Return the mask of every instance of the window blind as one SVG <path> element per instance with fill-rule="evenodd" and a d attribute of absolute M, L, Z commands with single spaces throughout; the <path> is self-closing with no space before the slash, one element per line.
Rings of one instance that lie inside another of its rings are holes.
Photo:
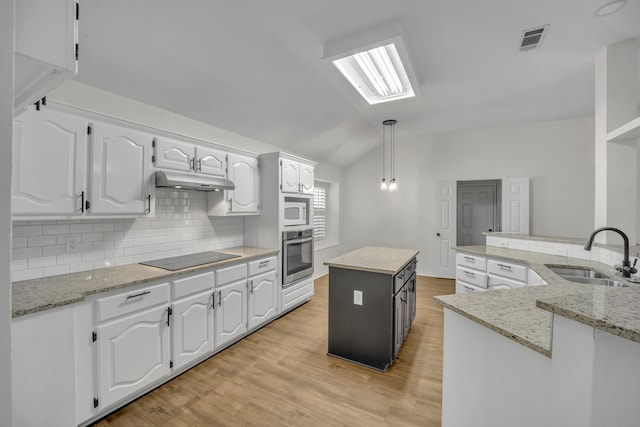
<path fill-rule="evenodd" d="M 319 242 L 326 240 L 327 232 L 326 210 L 327 206 L 327 187 L 316 182 L 314 186 L 313 202 L 314 210 L 313 224 L 314 230 L 313 234 L 314 236 L 314 241 Z"/>

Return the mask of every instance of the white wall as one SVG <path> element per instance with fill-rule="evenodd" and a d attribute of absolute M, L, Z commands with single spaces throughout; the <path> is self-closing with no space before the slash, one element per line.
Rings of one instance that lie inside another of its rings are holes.
<path fill-rule="evenodd" d="M 470 180 L 522 176 L 531 176 L 531 234 L 573 237 L 587 237 L 592 230 L 594 221 L 594 146 L 594 120 L 588 118 L 508 126 L 488 129 L 456 132 L 431 136 L 416 140 L 403 139 L 401 122 L 396 129 L 396 177 L 398 181 L 398 192 L 392 193 L 379 191 L 379 181 L 381 177 L 381 150 L 376 150 L 344 170 L 344 203 L 343 232 L 345 249 L 350 250 L 369 245 L 415 248 L 420 250 L 418 270 L 422 274 L 434 274 L 436 262 L 435 255 L 436 235 L 435 182 L 441 179 Z"/>
<path fill-rule="evenodd" d="M 14 22 L 14 0 L 0 2 L 0 151 L 0 199 L 4 201 L 0 205 L 0 425 L 10 427 L 12 423 L 11 370 L 11 289 L 9 264 L 11 256 L 11 219 L 10 215 L 12 139 L 13 103 Z"/>

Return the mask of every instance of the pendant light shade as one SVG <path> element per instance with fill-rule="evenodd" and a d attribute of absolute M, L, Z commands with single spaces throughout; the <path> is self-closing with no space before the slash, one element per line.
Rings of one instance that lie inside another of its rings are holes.
<path fill-rule="evenodd" d="M 385 120 L 383 123 L 382 148 L 382 178 L 380 188 L 383 191 L 388 191 L 392 192 L 397 190 L 397 184 L 395 176 L 395 128 L 396 120 Z M 390 179 L 388 184 L 386 178 L 386 156 L 387 146 L 389 147 L 390 159 L 389 158 L 390 168 Z"/>

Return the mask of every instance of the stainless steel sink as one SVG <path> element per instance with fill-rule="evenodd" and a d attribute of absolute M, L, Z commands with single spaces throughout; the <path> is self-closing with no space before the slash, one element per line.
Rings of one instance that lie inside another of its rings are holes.
<path fill-rule="evenodd" d="M 583 267 L 567 266 L 545 265 L 550 269 L 564 279 L 572 282 L 589 284 L 616 287 L 627 287 L 631 285 L 623 281 L 614 280 L 598 271 Z"/>

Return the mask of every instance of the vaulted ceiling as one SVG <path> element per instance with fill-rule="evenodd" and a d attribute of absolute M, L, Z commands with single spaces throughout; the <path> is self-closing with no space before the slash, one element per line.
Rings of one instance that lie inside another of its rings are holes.
<path fill-rule="evenodd" d="M 426 134 L 515 123 L 588 116 L 594 114 L 594 60 L 596 52 L 607 44 L 640 36 L 640 0 L 630 0 L 623 10 L 607 17 L 596 17 L 595 10 L 609 0 L 460 0 L 454 1 L 414 0 L 82 0 L 80 31 L 81 55 L 79 81 L 319 160 L 345 167 L 381 143 L 381 121 L 397 118 L 396 138 L 420 138 Z M 392 20 L 402 23 L 420 87 L 416 98 L 369 106 L 328 61 L 322 58 L 324 43 Z M 549 31 L 540 48 L 523 54 L 518 50 L 522 30 L 549 24 Z"/>

